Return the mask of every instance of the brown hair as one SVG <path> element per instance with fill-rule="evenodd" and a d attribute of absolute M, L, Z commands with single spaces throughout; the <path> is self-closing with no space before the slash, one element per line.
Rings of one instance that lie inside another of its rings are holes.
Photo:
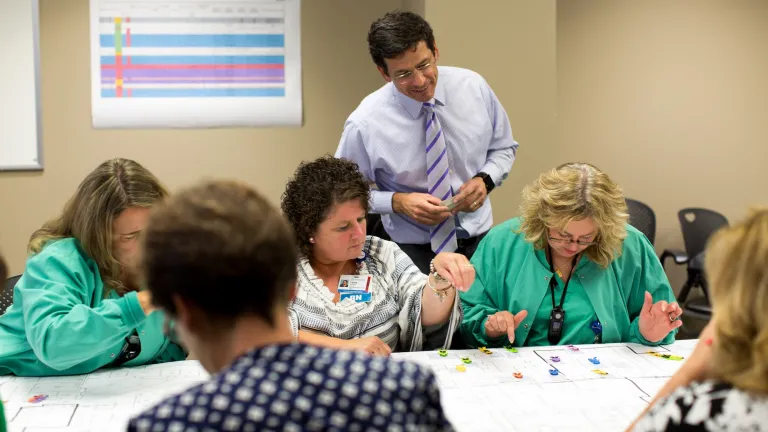
<path fill-rule="evenodd" d="M 334 205 L 357 199 L 365 211 L 368 212 L 370 189 L 364 177 L 360 172 L 356 163 L 345 159 L 338 159 L 328 155 L 311 162 L 304 162 L 300 164 L 291 180 L 286 184 L 286 188 L 282 196 L 282 211 L 293 227 L 299 249 L 304 256 L 311 256 L 312 246 L 309 239 L 315 232 L 320 224 L 328 215 Z"/>
<path fill-rule="evenodd" d="M 1 254 L 0 256 L 0 282 L 4 283 L 5 281 L 8 277 L 8 272 L 5 261 L 4 260 Z"/>
<path fill-rule="evenodd" d="M 152 295 L 153 303 L 175 316 L 174 295 L 183 298 L 226 325 L 243 314 L 253 314 L 274 325 L 273 313 L 276 307 L 286 307 L 296 279 L 296 267 L 298 256 L 290 228 L 277 210 L 260 194 L 245 184 L 231 181 L 210 181 L 180 191 L 152 211 L 142 244 L 140 272 Z"/>
<path fill-rule="evenodd" d="M 74 237 L 89 257 L 95 261 L 105 286 L 123 295 L 130 289 L 122 278 L 123 270 L 113 253 L 112 223 L 123 211 L 132 207 L 149 208 L 167 196 L 167 191 L 155 176 L 138 163 L 132 160 L 117 158 L 103 162 L 83 180 L 58 217 L 47 222 L 39 229 L 32 234 L 28 247 L 29 254 L 37 254 L 52 240 Z"/>

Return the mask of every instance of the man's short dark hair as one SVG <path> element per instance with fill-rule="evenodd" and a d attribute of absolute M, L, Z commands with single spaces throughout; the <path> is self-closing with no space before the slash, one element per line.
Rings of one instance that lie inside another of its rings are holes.
<path fill-rule="evenodd" d="M 432 28 L 426 20 L 416 13 L 396 10 L 388 13 L 374 22 L 371 26 L 367 37 L 370 54 L 375 64 L 388 73 L 387 66 L 384 60 L 395 58 L 409 50 L 414 49 L 420 41 L 424 41 L 431 52 L 435 54 L 435 42 Z"/>
<path fill-rule="evenodd" d="M 278 211 L 260 194 L 245 184 L 227 181 L 211 181 L 180 191 L 153 209 L 144 236 L 141 267 L 145 283 L 151 292 L 154 304 L 175 316 L 176 310 L 172 298 L 176 295 L 226 324 L 245 314 L 251 314 L 263 318 L 267 323 L 274 324 L 273 310 L 287 306 L 296 279 L 297 251 L 290 227 Z"/>

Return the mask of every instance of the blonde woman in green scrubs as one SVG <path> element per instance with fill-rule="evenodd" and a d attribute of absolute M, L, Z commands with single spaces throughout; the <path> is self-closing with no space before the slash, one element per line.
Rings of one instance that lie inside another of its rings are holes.
<path fill-rule="evenodd" d="M 682 310 L 677 304 L 665 273 L 648 239 L 628 223 L 627 207 L 621 190 L 607 175 L 591 165 L 583 163 L 569 163 L 545 173 L 523 190 L 522 217 L 512 219 L 492 229 L 479 246 L 472 259 L 477 275 L 471 289 L 461 294 L 464 316 L 460 329 L 465 342 L 471 346 L 533 346 L 625 342 L 655 345 L 673 342 L 681 321 Z"/>
<path fill-rule="evenodd" d="M 12 304 L 0 318 L 0 375 L 37 376 L 83 374 L 107 366 L 138 365 L 184 359 L 185 354 L 181 347 L 170 342 L 163 332 L 163 313 L 154 310 L 149 292 L 138 289 L 137 260 L 138 240 L 147 223 L 150 208 L 167 195 L 166 190 L 153 175 L 138 163 L 124 159 L 113 159 L 103 163 L 87 176 L 65 207 L 61 215 L 45 224 L 33 234 L 28 247 L 30 255 L 23 275 L 15 286 Z"/>

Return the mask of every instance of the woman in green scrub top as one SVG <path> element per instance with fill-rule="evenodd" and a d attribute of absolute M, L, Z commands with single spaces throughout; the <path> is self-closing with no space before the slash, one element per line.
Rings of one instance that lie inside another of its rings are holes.
<path fill-rule="evenodd" d="M 0 255 L 0 283 L 4 283 L 8 276 L 7 269 L 2 255 Z M 2 402 L 2 396 L 0 393 L 0 432 L 6 432 L 6 424 L 4 412 L 4 408 Z"/>
<path fill-rule="evenodd" d="M 649 240 L 628 223 L 627 207 L 621 189 L 607 175 L 591 165 L 583 163 L 569 163 L 545 173 L 524 189 L 521 216 L 494 227 L 482 241 L 471 261 L 478 273 L 473 286 L 461 295 L 464 316 L 460 329 L 465 342 L 471 346 L 533 346 L 625 342 L 653 345 L 671 343 L 682 323 L 679 318 L 683 311 L 677 304 L 664 271 Z"/>
<path fill-rule="evenodd" d="M 136 162 L 124 159 L 113 159 L 103 163 L 80 184 L 74 196 L 67 202 L 61 215 L 45 224 L 33 234 L 28 246 L 30 255 L 23 275 L 15 286 L 12 304 L 0 318 L 0 375 L 39 376 L 81 374 L 91 372 L 105 366 L 137 365 L 183 359 L 185 354 L 182 348 L 170 342 L 164 335 L 162 312 L 153 312 L 150 293 L 139 289 L 136 271 L 138 240 L 147 222 L 150 207 L 167 195 L 166 190 L 152 174 Z"/>

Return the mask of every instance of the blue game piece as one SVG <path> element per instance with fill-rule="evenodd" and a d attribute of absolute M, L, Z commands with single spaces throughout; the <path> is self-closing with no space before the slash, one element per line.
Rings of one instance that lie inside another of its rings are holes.
<path fill-rule="evenodd" d="M 587 359 L 592 363 L 598 365 L 596 364 L 600 364 L 600 361 L 596 358 L 598 357 L 595 357 Z"/>
<path fill-rule="evenodd" d="M 555 376 L 557 376 L 559 373 L 560 372 L 556 369 L 553 369 L 549 370 L 550 375 Z"/>
<path fill-rule="evenodd" d="M 590 325 L 590 327 L 596 335 L 601 334 L 602 332 L 602 326 L 600 322 L 598 321 L 593 321 Z"/>

